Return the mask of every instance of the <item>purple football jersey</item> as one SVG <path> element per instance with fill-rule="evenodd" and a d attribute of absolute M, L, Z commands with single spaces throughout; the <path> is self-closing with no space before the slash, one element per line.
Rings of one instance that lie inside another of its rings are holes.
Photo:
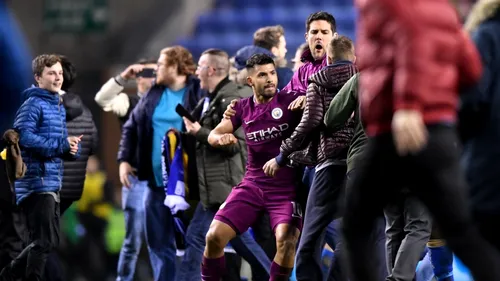
<path fill-rule="evenodd" d="M 234 109 L 237 113 L 231 119 L 234 130 L 242 126 L 245 133 L 248 150 L 248 155 L 246 171 L 243 181 L 248 180 L 263 184 L 263 187 L 268 186 L 274 187 L 278 186 L 283 187 L 289 187 L 294 186 L 296 177 L 293 168 L 287 167 L 282 167 L 274 177 L 266 176 L 262 168 L 266 162 L 275 157 L 280 153 L 280 148 L 282 141 L 286 139 L 291 135 L 301 119 L 301 112 L 294 112 L 289 110 L 288 107 L 299 95 L 292 93 L 278 92 L 271 101 L 265 104 L 255 104 L 253 96 L 248 98 L 242 99 L 237 103 Z"/>

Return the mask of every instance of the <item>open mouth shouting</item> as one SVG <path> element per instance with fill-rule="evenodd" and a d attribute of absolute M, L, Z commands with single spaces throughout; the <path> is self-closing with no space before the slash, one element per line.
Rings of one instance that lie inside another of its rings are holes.
<path fill-rule="evenodd" d="M 319 52 L 323 50 L 324 48 L 322 43 L 320 42 L 316 42 L 315 47 L 314 46 L 315 51 Z"/>

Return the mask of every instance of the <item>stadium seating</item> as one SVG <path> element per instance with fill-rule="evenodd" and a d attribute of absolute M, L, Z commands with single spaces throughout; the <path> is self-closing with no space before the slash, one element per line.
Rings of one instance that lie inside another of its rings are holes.
<path fill-rule="evenodd" d="M 304 42 L 305 21 L 310 13 L 323 10 L 332 13 L 336 18 L 339 33 L 354 38 L 356 12 L 353 6 L 353 0 L 276 0 L 272 1 L 264 0 L 245 1 L 241 0 L 217 0 L 213 9 L 203 14 L 198 18 L 194 32 L 185 38 L 180 38 L 176 43 L 187 47 L 193 54 L 197 58 L 204 49 L 211 48 L 222 48 L 232 56 L 239 48 L 252 43 L 253 32 L 263 26 L 281 24 L 285 29 L 288 53 L 286 57 L 291 58 L 294 54 L 297 47 Z"/>

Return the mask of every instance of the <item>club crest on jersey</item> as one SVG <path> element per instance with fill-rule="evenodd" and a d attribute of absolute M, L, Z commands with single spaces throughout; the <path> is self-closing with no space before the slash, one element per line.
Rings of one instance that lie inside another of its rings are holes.
<path fill-rule="evenodd" d="M 271 113 L 272 113 L 272 117 L 275 119 L 279 119 L 283 116 L 283 112 L 281 108 L 274 108 Z"/>

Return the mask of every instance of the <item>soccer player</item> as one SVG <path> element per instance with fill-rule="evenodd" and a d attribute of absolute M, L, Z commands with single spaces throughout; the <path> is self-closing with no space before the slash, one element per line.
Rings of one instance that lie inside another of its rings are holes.
<path fill-rule="evenodd" d="M 288 110 L 289 104 L 296 98 L 295 94 L 282 92 L 276 93 L 277 78 L 275 66 L 272 57 L 262 54 L 257 54 L 248 59 L 246 67 L 249 75 L 247 81 L 254 91 L 254 96 L 239 101 L 234 105 L 235 114 L 230 120 L 224 119 L 210 134 L 208 140 L 212 146 L 223 146 L 236 143 L 237 139 L 233 134 L 241 125 L 244 129 L 248 152 L 247 171 L 241 183 L 233 189 L 226 201 L 222 204 L 214 219 L 206 236 L 206 245 L 202 265 L 202 281 L 219 281 L 224 273 L 225 263 L 223 250 L 228 241 L 247 230 L 263 212 L 269 213 L 270 221 L 276 237 L 277 253 L 271 266 L 270 280 L 288 280 L 290 274 L 294 265 L 295 250 L 301 227 L 301 212 L 299 206 L 295 203 L 297 175 L 295 168 L 287 166 L 282 168 L 272 176 L 267 176 L 271 167 L 264 165 L 279 153 L 281 142 L 289 137 L 300 120 L 301 114 Z"/>

